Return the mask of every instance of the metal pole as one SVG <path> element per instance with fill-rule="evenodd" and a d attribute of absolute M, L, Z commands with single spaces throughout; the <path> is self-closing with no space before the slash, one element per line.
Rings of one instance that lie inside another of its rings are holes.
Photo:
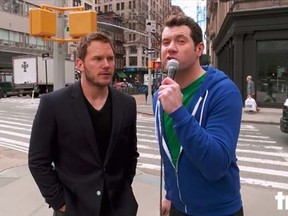
<path fill-rule="evenodd" d="M 160 207 L 159 205 L 160 211 L 160 216 L 162 216 L 162 198 L 163 200 L 162 196 L 163 197 L 162 195 L 163 191 L 162 187 L 163 189 L 163 160 L 161 154 L 160 155 Z"/>
<path fill-rule="evenodd" d="M 151 70 L 149 66 L 148 68 L 148 79 L 149 77 L 148 84 L 148 89 L 147 104 L 150 105 L 152 104 L 152 96 L 151 79 Z M 150 50 L 152 46 L 151 37 L 151 31 L 148 31 L 148 50 Z M 148 0 L 148 20 L 151 20 L 151 0 Z M 150 63 L 152 59 L 150 53 L 148 53 L 148 63 Z"/>
<path fill-rule="evenodd" d="M 48 93 L 48 80 L 47 67 L 47 58 L 45 58 L 45 69 L 46 83 L 46 93 Z"/>
<path fill-rule="evenodd" d="M 54 64 L 53 66 L 54 74 L 54 81 L 53 79 L 54 86 L 53 91 L 57 90 L 63 87 L 65 87 L 65 56 L 64 43 L 58 42 L 54 42 L 53 60 Z M 64 14 L 62 13 L 63 14 L 58 14 L 57 25 L 57 37 L 60 38 L 64 38 L 64 33 L 65 25 Z M 60 7 L 64 7 L 64 0 L 54 0 L 54 5 Z"/>

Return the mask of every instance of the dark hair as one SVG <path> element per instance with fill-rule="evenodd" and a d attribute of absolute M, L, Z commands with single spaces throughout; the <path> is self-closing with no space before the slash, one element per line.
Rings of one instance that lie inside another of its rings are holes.
<path fill-rule="evenodd" d="M 202 31 L 200 27 L 197 22 L 194 21 L 191 17 L 179 15 L 175 15 L 170 17 L 165 21 L 164 26 L 168 27 L 179 26 L 185 25 L 190 28 L 191 32 L 190 35 L 193 41 L 195 46 L 202 42 L 203 42 L 203 36 Z"/>
<path fill-rule="evenodd" d="M 84 60 L 86 56 L 87 52 L 87 49 L 89 45 L 90 45 L 92 41 L 100 41 L 105 43 L 109 43 L 112 49 L 114 54 L 115 54 L 114 48 L 113 45 L 111 38 L 107 35 L 101 32 L 93 32 L 86 35 L 87 36 L 82 37 L 78 43 L 77 48 L 77 58 Z"/>

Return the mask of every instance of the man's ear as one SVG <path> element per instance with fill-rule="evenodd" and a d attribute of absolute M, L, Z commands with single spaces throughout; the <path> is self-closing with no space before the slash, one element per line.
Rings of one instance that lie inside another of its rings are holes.
<path fill-rule="evenodd" d="M 84 65 L 83 61 L 79 58 L 78 57 L 75 61 L 75 65 L 76 69 L 78 69 L 81 73 L 84 69 Z"/>
<path fill-rule="evenodd" d="M 197 46 L 196 48 L 198 56 L 199 57 L 203 55 L 204 49 L 205 47 L 203 42 L 200 42 Z"/>

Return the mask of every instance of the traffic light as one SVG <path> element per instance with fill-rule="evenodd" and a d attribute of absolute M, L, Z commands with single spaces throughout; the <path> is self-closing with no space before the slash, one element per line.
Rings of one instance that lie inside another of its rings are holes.
<path fill-rule="evenodd" d="M 72 38 L 75 38 L 83 36 L 89 33 L 94 32 L 97 30 L 97 13 L 94 11 L 79 11 L 75 12 L 70 12 L 69 17 L 69 33 Z"/>
<path fill-rule="evenodd" d="M 148 68 L 149 69 L 153 69 L 153 61 L 151 60 L 152 61 L 148 61 L 147 69 Z"/>
<path fill-rule="evenodd" d="M 31 8 L 29 12 L 29 13 L 30 35 L 38 37 L 52 37 L 56 35 L 56 14 L 55 12 L 44 9 L 36 8 Z"/>

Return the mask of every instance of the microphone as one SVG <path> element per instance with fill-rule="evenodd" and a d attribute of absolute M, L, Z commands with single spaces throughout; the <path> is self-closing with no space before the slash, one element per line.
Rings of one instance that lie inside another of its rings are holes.
<path fill-rule="evenodd" d="M 168 77 L 172 78 L 173 79 L 174 79 L 176 71 L 179 69 L 179 62 L 175 59 L 170 59 L 167 64 L 166 67 L 166 68 L 168 71 Z"/>

